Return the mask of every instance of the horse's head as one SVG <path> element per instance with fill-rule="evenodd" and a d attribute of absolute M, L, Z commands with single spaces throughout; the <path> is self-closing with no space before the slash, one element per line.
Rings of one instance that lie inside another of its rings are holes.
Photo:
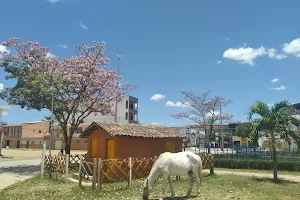
<path fill-rule="evenodd" d="M 148 200 L 148 198 L 150 194 L 152 191 L 152 187 L 149 183 L 148 178 L 147 178 L 144 183 L 143 190 L 143 200 Z"/>

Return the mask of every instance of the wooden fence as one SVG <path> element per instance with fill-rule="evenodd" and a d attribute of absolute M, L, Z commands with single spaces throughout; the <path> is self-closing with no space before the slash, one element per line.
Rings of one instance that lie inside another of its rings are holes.
<path fill-rule="evenodd" d="M 53 155 L 51 156 L 45 156 L 44 161 L 44 169 L 53 172 L 66 173 L 66 164 L 67 156 L 63 156 Z M 74 154 L 76 155 L 69 155 L 69 163 L 68 168 L 74 168 L 79 167 L 80 162 L 80 158 L 83 157 L 84 160 L 86 154 L 82 155 Z"/>
<path fill-rule="evenodd" d="M 96 189 L 96 182 L 100 189 L 103 182 L 112 182 L 123 181 L 128 180 L 128 184 L 130 187 L 132 179 L 137 179 L 145 177 L 148 175 L 153 165 L 157 158 L 158 157 L 151 157 L 149 158 L 138 158 L 118 159 L 114 159 L 102 160 L 99 158 L 94 158 L 93 163 L 85 162 L 82 157 L 82 164 L 79 168 L 79 185 L 81 185 L 82 178 L 92 181 L 92 187 Z M 211 169 L 212 171 L 213 165 L 213 157 L 211 154 L 201 155 L 202 161 L 203 169 Z"/>

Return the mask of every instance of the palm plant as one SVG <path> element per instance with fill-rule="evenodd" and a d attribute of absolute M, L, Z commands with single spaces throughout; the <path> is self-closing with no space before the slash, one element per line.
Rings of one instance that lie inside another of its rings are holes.
<path fill-rule="evenodd" d="M 294 122 L 295 118 L 293 117 L 294 113 L 294 110 L 291 104 L 286 101 L 282 101 L 277 103 L 271 108 L 264 102 L 259 101 L 252 105 L 249 109 L 249 116 L 248 114 L 249 119 L 252 124 L 251 136 L 253 137 L 257 135 L 258 132 L 263 132 L 266 134 L 271 135 L 271 146 L 273 154 L 273 178 L 274 182 L 278 182 L 277 169 L 277 155 L 276 146 L 275 133 L 281 134 L 286 137 L 291 136 L 289 137 L 293 137 L 295 132 L 293 128 L 294 126 Z M 253 115 L 257 115 L 260 117 L 253 119 Z"/>

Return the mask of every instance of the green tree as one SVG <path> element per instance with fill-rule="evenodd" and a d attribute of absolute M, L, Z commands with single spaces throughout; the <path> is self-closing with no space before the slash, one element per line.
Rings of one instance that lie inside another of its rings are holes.
<path fill-rule="evenodd" d="M 39 43 L 30 41 L 20 42 L 18 38 L 13 38 L 1 44 L 12 50 L 9 52 L 0 52 L 0 66 L 6 74 L 6 79 L 15 80 L 17 84 L 0 92 L 0 98 L 6 101 L 11 105 L 20 105 L 22 108 L 38 110 L 52 110 L 53 104 L 53 114 L 58 123 L 61 128 L 65 143 L 66 154 L 70 153 L 72 139 L 73 135 L 83 120 L 91 114 L 113 115 L 114 113 L 111 103 L 117 99 L 132 88 L 128 83 L 120 84 L 121 78 L 116 72 L 107 68 L 109 59 L 104 56 L 105 42 L 100 43 L 94 42 L 93 46 L 81 45 L 77 45 L 77 55 L 67 58 L 50 55 L 50 48 L 40 46 Z M 69 123 L 70 131 L 66 130 Z"/>
<path fill-rule="evenodd" d="M 245 137 L 249 138 L 251 133 L 251 129 L 252 129 L 251 123 L 245 123 L 238 125 L 236 128 L 236 135 L 240 137 Z"/>
<path fill-rule="evenodd" d="M 260 132 L 264 132 L 266 134 L 271 134 L 271 145 L 273 153 L 273 178 L 274 182 L 278 182 L 277 169 L 277 156 L 276 143 L 275 134 L 278 133 L 284 135 L 288 135 L 292 136 L 294 124 L 293 121 L 295 112 L 292 106 L 287 101 L 283 101 L 276 103 L 273 107 L 269 108 L 267 104 L 263 102 L 259 101 L 250 106 L 249 111 L 249 116 L 248 116 L 252 126 L 250 136 L 252 138 Z M 253 119 L 253 115 L 257 115 L 260 117 Z"/>
<path fill-rule="evenodd" d="M 259 131 L 256 131 L 255 134 L 251 134 L 252 130 L 252 124 L 250 123 L 243 123 L 239 125 L 236 128 L 236 132 L 237 136 L 245 138 L 245 137 L 250 139 L 250 144 L 254 147 L 258 147 L 258 140 L 260 136 Z"/>

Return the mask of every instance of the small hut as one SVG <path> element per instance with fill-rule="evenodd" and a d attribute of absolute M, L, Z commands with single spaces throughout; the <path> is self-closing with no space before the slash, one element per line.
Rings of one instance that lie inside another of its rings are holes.
<path fill-rule="evenodd" d="M 171 128 L 163 126 L 153 125 L 127 124 L 121 124 L 113 122 L 97 122 L 95 121 L 83 131 L 80 137 L 88 138 L 87 153 L 86 160 L 90 161 L 94 158 L 110 159 L 131 157 L 135 158 L 150 157 L 157 156 L 164 152 L 178 152 L 182 151 L 183 135 L 175 128 Z"/>

